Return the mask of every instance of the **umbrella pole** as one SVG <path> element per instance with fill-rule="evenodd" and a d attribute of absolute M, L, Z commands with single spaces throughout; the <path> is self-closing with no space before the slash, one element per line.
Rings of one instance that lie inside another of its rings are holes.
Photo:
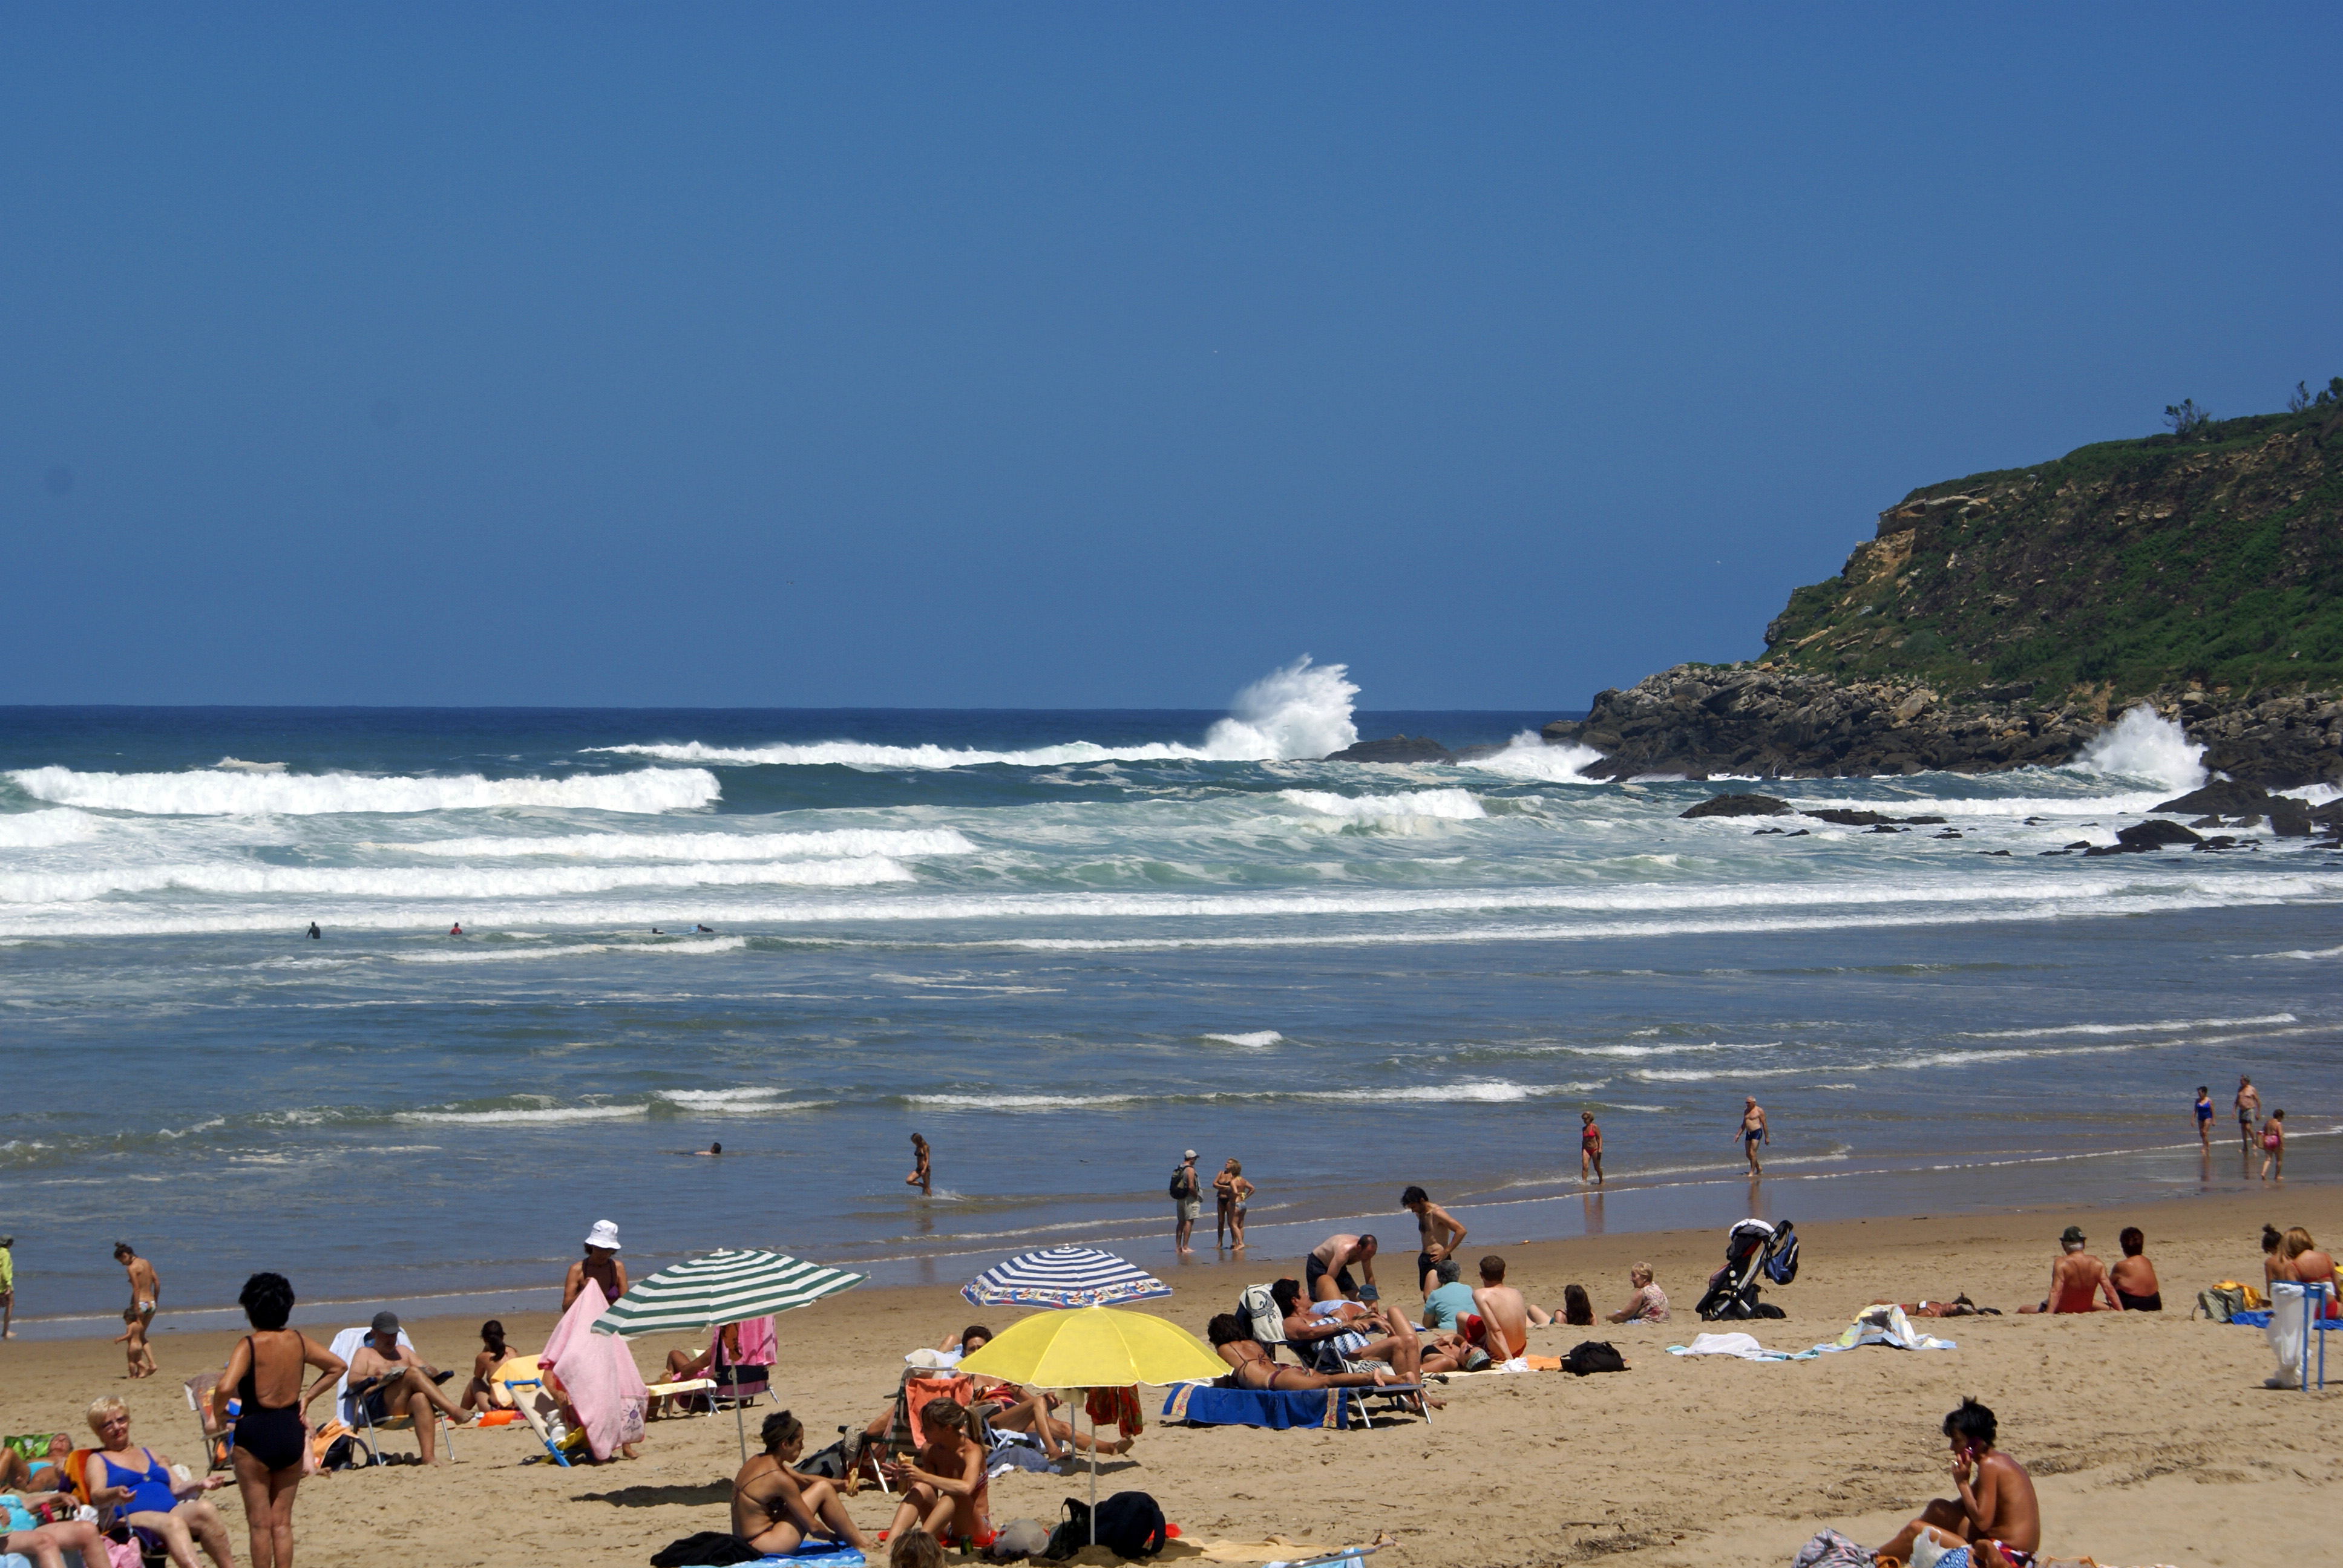
<path fill-rule="evenodd" d="M 736 1416 L 736 1431 L 739 1436 L 740 1455 L 743 1465 L 747 1462 L 748 1457 L 745 1436 L 745 1419 L 741 1413 L 741 1402 L 739 1397 L 736 1380 L 733 1401 Z"/>
<path fill-rule="evenodd" d="M 1097 1545 L 1095 1518 L 1097 1481 L 1098 1475 L 1097 1422 L 1094 1412 L 1091 1416 L 1091 1446 L 1090 1452 L 1090 1505 L 1091 1545 Z M 1083 1402 L 1087 1407 L 1087 1398 Z"/>

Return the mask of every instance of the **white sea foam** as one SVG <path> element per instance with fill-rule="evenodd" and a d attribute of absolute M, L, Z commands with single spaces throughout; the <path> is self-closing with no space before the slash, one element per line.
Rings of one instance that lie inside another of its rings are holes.
<path fill-rule="evenodd" d="M 2285 1012 L 2238 1018 L 2217 1018 L 2123 1023 L 2091 1023 L 1989 1031 L 1963 1031 L 1966 1039 L 2007 1039 L 2041 1038 L 2071 1035 L 2110 1035 L 2146 1032 L 2171 1032 L 2200 1029 L 2228 1028 L 2269 1024 L 2285 1024 L 2298 1021 L 2294 1014 Z"/>
<path fill-rule="evenodd" d="M 0 815 L 0 848 L 46 848 L 86 840 L 96 835 L 100 819 L 72 809 L 55 809 Z"/>
<path fill-rule="evenodd" d="M 1413 818 L 1466 820 L 1485 819 L 1486 813 L 1478 799 L 1463 789 L 1447 789 L 1400 794 L 1349 796 L 1325 791 L 1295 789 L 1279 791 L 1281 798 L 1321 815 L 1359 820 L 1393 820 Z"/>
<path fill-rule="evenodd" d="M 547 1124 L 640 1119 L 648 1113 L 646 1103 L 477 1111 L 421 1111 L 396 1112 L 392 1120 L 412 1123 L 447 1123 L 462 1125 Z"/>
<path fill-rule="evenodd" d="M 2258 958 L 2283 959 L 2303 960 L 2315 960 L 2343 957 L 2343 946 L 2319 950 L 2290 950 L 2254 955 Z"/>
<path fill-rule="evenodd" d="M 975 845 L 952 829 L 851 829 L 789 833 L 583 834 L 540 837 L 479 837 L 367 845 L 363 847 L 462 859 L 558 857 L 603 861 L 649 859 L 695 861 L 774 860 L 792 858 L 966 855 L 977 852 Z"/>
<path fill-rule="evenodd" d="M 0 871 L 0 903 L 74 903 L 117 895 L 176 890 L 225 895 L 387 898 L 450 901 L 576 896 L 638 887 L 692 888 L 777 885 L 837 888 L 914 880 L 913 872 L 884 856 L 863 856 L 851 859 L 686 865 L 565 866 L 511 868 L 438 868 L 291 867 L 253 862 L 132 865 L 91 871 Z"/>
<path fill-rule="evenodd" d="M 287 770 L 288 765 L 282 761 L 252 761 L 224 755 L 214 766 L 216 769 L 258 773 L 281 773 Z"/>
<path fill-rule="evenodd" d="M 700 742 L 625 745 L 594 749 L 674 761 L 749 766 L 845 766 L 867 769 L 940 769 L 990 765 L 1044 768 L 1115 761 L 1183 760 L 1240 761 L 1319 758 L 1346 748 L 1357 740 L 1351 705 L 1358 691 L 1342 664 L 1317 666 L 1306 656 L 1248 685 L 1232 701 L 1230 714 L 1212 724 L 1201 746 L 1161 742 L 1122 746 L 1080 742 L 1015 750 L 947 748 L 930 744 L 908 747 L 845 740 L 755 747 L 709 746 Z"/>
<path fill-rule="evenodd" d="M 2145 703 L 2125 712 L 2115 725 L 2095 735 L 2069 768 L 2086 773 L 2154 780 L 2177 795 L 2203 786 L 2208 775 L 2200 761 L 2206 747 L 2187 740 L 2180 724 L 2159 716 Z"/>
<path fill-rule="evenodd" d="M 947 1110 L 1031 1111 L 1069 1109 L 1126 1103 L 1133 1097 L 1123 1095 L 1076 1096 L 1015 1094 L 922 1094 L 905 1097 L 909 1103 Z"/>
<path fill-rule="evenodd" d="M 739 950 L 747 947 L 747 939 L 736 935 L 664 941 L 657 940 L 534 947 L 509 946 L 499 943 L 389 953 L 386 956 L 397 962 L 438 964 L 481 963 L 571 958 L 607 952 L 641 953 L 677 956 L 702 955 Z"/>
<path fill-rule="evenodd" d="M 1206 1033 L 1202 1038 L 1244 1048 L 1260 1049 L 1282 1043 L 1284 1038 L 1278 1030 L 1260 1030 L 1242 1033 Z"/>
<path fill-rule="evenodd" d="M 1515 735 L 1503 751 L 1466 761 L 1461 765 L 1514 777 L 1567 784 L 1595 785 L 1604 781 L 1584 778 L 1582 769 L 1603 758 L 1602 752 L 1577 743 L 1548 744 L 1535 731 L 1524 730 Z"/>
<path fill-rule="evenodd" d="M 491 779 L 477 775 L 447 777 L 374 777 L 340 773 L 305 775 L 210 769 L 175 773 L 121 774 L 81 771 L 54 766 L 10 771 L 7 777 L 34 798 L 70 806 L 154 815 L 311 815 L 359 812 L 390 813 L 528 807 L 655 813 L 705 808 L 719 799 L 719 787 L 712 773 L 694 769 L 650 769 L 614 775 L 587 775 L 558 779 L 529 778 Z"/>

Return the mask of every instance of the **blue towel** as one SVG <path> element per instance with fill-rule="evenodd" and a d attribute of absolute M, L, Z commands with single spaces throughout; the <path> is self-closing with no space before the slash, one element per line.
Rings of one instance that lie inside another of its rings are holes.
<path fill-rule="evenodd" d="M 1162 1417 L 1203 1425 L 1242 1424 L 1277 1430 L 1299 1427 L 1342 1428 L 1347 1413 L 1346 1390 L 1306 1390 L 1286 1391 L 1224 1389 L 1207 1383 L 1176 1384 L 1166 1396 Z"/>
<path fill-rule="evenodd" d="M 740 1568 L 863 1568 L 866 1559 L 862 1553 L 848 1546 L 832 1542 L 803 1542 L 794 1553 L 780 1555 L 769 1555 L 743 1564 Z M 5 1563 L 0 1563 L 0 1568 L 5 1568 Z"/>
<path fill-rule="evenodd" d="M 2270 1320 L 2270 1312 L 2266 1310 L 2235 1311 L 2228 1321 L 2232 1324 L 2255 1328 L 2266 1328 Z"/>

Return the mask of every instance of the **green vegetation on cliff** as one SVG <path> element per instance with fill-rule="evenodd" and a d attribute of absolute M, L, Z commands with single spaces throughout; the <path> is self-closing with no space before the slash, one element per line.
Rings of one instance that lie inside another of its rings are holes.
<path fill-rule="evenodd" d="M 2248 691 L 2343 682 L 2343 377 L 2317 401 L 2287 413 L 2209 421 L 2184 404 L 2171 434 L 2086 446 L 2055 461 L 1926 487 L 1881 515 L 1875 538 L 1855 548 L 1839 578 L 1798 588 L 1766 633 L 1766 665 L 1844 678 L 1916 678 L 1948 694 L 2026 683 L 2040 696 L 2076 688 L 2101 688 L 2118 699 L 2178 685 Z"/>

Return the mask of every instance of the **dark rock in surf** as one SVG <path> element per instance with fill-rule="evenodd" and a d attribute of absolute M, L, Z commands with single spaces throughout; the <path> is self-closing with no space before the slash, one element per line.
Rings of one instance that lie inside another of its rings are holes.
<path fill-rule="evenodd" d="M 2257 785 L 2228 780 L 2218 780 L 2151 808 L 2157 812 L 2190 812 L 2216 816 L 2237 817 L 2268 811 L 2271 799 L 2266 790 Z"/>
<path fill-rule="evenodd" d="M 1792 808 L 1785 801 L 1765 795 L 1751 793 L 1728 793 L 1715 796 L 1684 811 L 1680 816 L 1684 819 L 1716 817 L 1775 816 L 1792 814 Z"/>
<path fill-rule="evenodd" d="M 2203 841 L 2200 836 L 2179 823 L 2161 819 L 2151 819 L 2117 830 L 2117 840 L 2125 852 L 2141 852 L 2179 844 L 2196 845 Z"/>
<path fill-rule="evenodd" d="M 1870 810 L 1849 809 L 1820 809 L 1807 811 L 1802 814 L 1838 825 L 1853 827 L 1867 827 L 1895 822 L 1897 819 Z"/>
<path fill-rule="evenodd" d="M 2308 807 L 2301 801 L 2284 798 L 2274 798 L 2269 802 L 2268 814 L 2273 835 L 2282 838 L 2308 838 L 2312 829 L 2312 817 Z"/>
<path fill-rule="evenodd" d="M 1453 754 L 1443 744 L 1428 738 L 1395 735 L 1383 739 L 1363 741 L 1328 756 L 1322 760 L 1371 763 L 1403 763 L 1446 762 L 1453 760 Z"/>

